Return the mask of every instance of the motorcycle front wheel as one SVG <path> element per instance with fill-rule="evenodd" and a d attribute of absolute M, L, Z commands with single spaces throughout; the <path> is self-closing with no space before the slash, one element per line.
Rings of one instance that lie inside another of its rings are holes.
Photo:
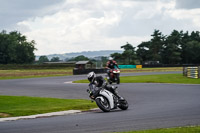
<path fill-rule="evenodd" d="M 120 84 L 120 78 L 118 73 L 116 76 L 117 82 L 116 80 L 117 84 Z"/>
<path fill-rule="evenodd" d="M 127 110 L 128 108 L 128 103 L 124 98 L 123 100 L 119 100 L 119 104 L 118 107 L 123 110 Z"/>
<path fill-rule="evenodd" d="M 105 112 L 109 112 L 111 110 L 110 105 L 107 99 L 108 98 L 106 98 L 103 96 L 98 96 L 95 100 L 97 105 L 101 110 Z"/>

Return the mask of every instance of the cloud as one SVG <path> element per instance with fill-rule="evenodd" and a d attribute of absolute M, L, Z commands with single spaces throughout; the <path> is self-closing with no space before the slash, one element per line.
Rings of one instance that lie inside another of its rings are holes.
<path fill-rule="evenodd" d="M 198 7 L 197 6 L 193 6 L 199 2 L 200 4 L 200 1 L 194 0 L 189 1 L 183 0 L 179 1 L 181 0 L 176 0 L 175 6 L 176 4 L 175 8 L 170 9 L 165 11 L 165 15 L 169 16 L 174 19 L 169 19 L 171 20 L 175 20 L 181 24 L 182 28 L 186 30 L 190 30 L 191 29 L 196 30 L 200 30 L 200 24 L 199 26 L 200 20 L 200 8 L 196 8 Z M 177 24 L 177 28 L 179 26 L 181 26 Z M 183 7 L 181 8 L 176 8 L 178 7 Z M 198 6 L 200 7 L 200 5 Z"/>
<path fill-rule="evenodd" d="M 37 44 L 36 46 L 38 50 L 36 53 L 37 55 L 58 53 L 75 52 L 97 50 L 110 50 L 112 49 L 119 50 L 121 46 L 129 42 L 135 47 L 143 41 L 147 41 L 152 36 L 149 36 L 153 33 L 154 29 L 158 29 L 165 34 L 169 34 L 173 30 L 196 30 L 200 29 L 199 24 L 199 9 L 188 10 L 186 9 L 178 9 L 175 0 L 110 0 L 97 0 L 93 1 L 89 0 L 65 0 L 50 6 L 43 8 L 42 13 L 34 17 L 18 22 L 18 29 L 24 33 L 31 40 L 35 40 Z"/>
<path fill-rule="evenodd" d="M 18 23 L 20 31 L 24 30 L 23 32 L 29 37 L 36 40 L 39 54 L 43 54 L 39 51 L 48 51 L 52 53 L 61 52 L 74 52 L 82 50 L 96 50 L 99 48 L 104 49 L 108 49 L 104 45 L 104 40 L 106 39 L 106 35 L 110 32 L 108 31 L 119 22 L 121 14 L 120 11 L 107 9 L 111 3 L 104 1 L 102 4 L 99 0 L 99 3 L 94 3 L 91 5 L 86 5 L 87 3 L 80 2 L 80 5 L 73 6 L 72 5 L 80 1 L 67 1 L 64 5 L 68 5 L 66 8 L 62 7 L 62 9 L 54 14 L 42 17 L 38 17 L 24 21 Z M 80 8 L 79 6 L 85 4 L 84 8 Z M 95 5 L 96 8 L 92 7 Z M 102 7 L 104 9 L 102 12 Z M 72 6 L 70 8 L 68 6 Z M 100 4 L 102 5 L 97 5 Z"/>
<path fill-rule="evenodd" d="M 1 0 L 0 9 L 1 9 L 0 16 L 0 29 L 5 29 L 5 26 L 7 29 L 11 28 L 10 29 L 14 28 L 15 24 L 20 21 L 22 21 L 35 16 L 44 14 L 44 7 L 48 7 L 52 5 L 56 5 L 56 4 L 61 2 L 64 0 L 44 0 L 40 1 L 34 0 L 36 1 L 24 0 Z"/>
<path fill-rule="evenodd" d="M 176 0 L 176 8 L 181 9 L 191 9 L 200 8 L 200 1 L 198 0 Z"/>

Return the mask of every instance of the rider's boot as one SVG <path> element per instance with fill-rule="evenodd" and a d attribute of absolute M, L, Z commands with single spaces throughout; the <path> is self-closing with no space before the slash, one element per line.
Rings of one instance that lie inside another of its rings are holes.
<path fill-rule="evenodd" d="M 124 100 L 124 98 L 119 95 L 117 89 L 115 88 L 118 88 L 113 86 L 111 87 L 113 91 L 113 94 L 117 96 L 119 100 Z"/>
<path fill-rule="evenodd" d="M 108 79 L 110 79 L 110 70 L 108 68 L 107 73 Z"/>

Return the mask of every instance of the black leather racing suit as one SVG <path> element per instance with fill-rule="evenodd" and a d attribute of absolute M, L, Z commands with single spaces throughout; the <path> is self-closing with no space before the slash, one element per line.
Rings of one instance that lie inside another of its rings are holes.
<path fill-rule="evenodd" d="M 97 94 L 95 93 L 98 91 L 95 89 L 101 87 L 106 89 L 111 92 L 119 98 L 121 98 L 118 94 L 117 89 L 116 91 L 116 87 L 107 85 L 107 84 L 105 80 L 102 76 L 97 76 L 97 78 L 96 76 L 92 82 L 90 82 L 89 86 L 91 91 L 90 96 L 91 97 L 92 96 L 96 97 Z"/>

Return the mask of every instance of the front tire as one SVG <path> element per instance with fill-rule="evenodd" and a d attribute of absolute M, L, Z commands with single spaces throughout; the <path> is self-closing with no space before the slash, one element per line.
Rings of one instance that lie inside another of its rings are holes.
<path fill-rule="evenodd" d="M 101 97 L 97 97 L 95 100 L 97 105 L 101 110 L 105 112 L 109 112 L 111 110 L 110 105 L 107 99 L 108 98 L 103 97 L 105 96 L 99 96 Z M 103 98 L 103 102 L 102 100 Z"/>
<path fill-rule="evenodd" d="M 107 82 L 110 84 L 112 84 L 111 77 L 108 76 L 107 78 Z"/>
<path fill-rule="evenodd" d="M 127 110 L 128 108 L 128 103 L 124 98 L 123 100 L 119 100 L 119 106 L 118 107 L 123 110 Z"/>
<path fill-rule="evenodd" d="M 116 77 L 117 79 L 117 84 L 120 84 L 120 79 L 119 74 L 115 75 L 118 77 Z"/>

